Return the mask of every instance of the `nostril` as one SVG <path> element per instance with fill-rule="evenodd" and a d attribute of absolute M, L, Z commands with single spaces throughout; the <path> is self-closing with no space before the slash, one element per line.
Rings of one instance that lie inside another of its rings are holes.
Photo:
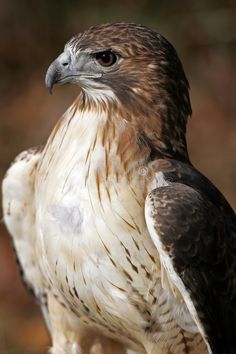
<path fill-rule="evenodd" d="M 70 65 L 71 61 L 71 57 L 70 53 L 66 52 L 63 52 L 61 55 L 60 54 L 56 60 L 58 65 L 58 68 L 63 68 L 63 67 L 67 69 Z"/>

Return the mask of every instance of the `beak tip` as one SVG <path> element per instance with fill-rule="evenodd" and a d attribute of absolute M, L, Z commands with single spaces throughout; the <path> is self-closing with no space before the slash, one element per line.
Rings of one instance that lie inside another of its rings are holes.
<path fill-rule="evenodd" d="M 52 94 L 53 88 L 53 80 L 51 80 L 51 79 L 47 74 L 45 81 L 45 85 L 47 90 L 49 94 Z"/>
<path fill-rule="evenodd" d="M 53 62 L 48 69 L 46 74 L 45 81 L 45 85 L 47 90 L 49 94 L 52 94 L 54 84 L 56 80 L 57 72 L 57 68 Z"/>
<path fill-rule="evenodd" d="M 52 87 L 46 86 L 48 87 L 46 87 L 49 94 L 52 95 L 53 92 Z"/>

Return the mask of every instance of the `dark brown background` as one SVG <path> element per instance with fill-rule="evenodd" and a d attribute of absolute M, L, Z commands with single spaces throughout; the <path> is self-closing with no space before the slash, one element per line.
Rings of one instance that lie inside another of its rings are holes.
<path fill-rule="evenodd" d="M 55 0 L 48 1 L 12 0 L 0 0 L 0 169 L 0 179 L 15 155 L 29 147 L 44 143 L 57 119 L 65 110 L 76 95 L 77 89 L 71 86 L 55 88 L 53 96 L 48 95 L 44 86 L 44 77 L 48 65 L 62 50 L 65 43 L 71 36 L 93 24 L 104 22 L 123 21 L 139 22 L 159 31 L 173 43 L 179 54 L 190 82 L 193 116 L 188 125 L 188 145 L 193 163 L 221 189 L 234 208 L 236 208 L 236 190 L 235 186 L 236 174 L 236 60 L 236 1 L 210 0 L 186 1 L 156 0 L 151 1 L 145 0 L 81 1 Z M 49 342 L 37 308 L 21 284 L 16 268 L 8 236 L 1 222 L 0 227 L 0 353 L 9 354 L 39 354 L 46 353 Z"/>

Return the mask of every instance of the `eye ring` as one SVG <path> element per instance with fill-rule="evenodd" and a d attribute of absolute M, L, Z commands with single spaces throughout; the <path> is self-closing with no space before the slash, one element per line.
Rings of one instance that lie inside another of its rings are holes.
<path fill-rule="evenodd" d="M 113 65 L 114 65 L 117 60 L 117 55 L 113 52 L 111 50 L 107 50 L 105 51 L 99 52 L 95 54 L 95 57 L 99 64 L 104 67 L 109 67 Z"/>

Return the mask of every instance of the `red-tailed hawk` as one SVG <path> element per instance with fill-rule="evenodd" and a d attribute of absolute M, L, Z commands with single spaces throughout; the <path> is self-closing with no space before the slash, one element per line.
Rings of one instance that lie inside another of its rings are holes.
<path fill-rule="evenodd" d="M 187 81 L 180 61 L 172 45 L 159 34 L 145 27 L 133 24 L 116 24 L 95 26 L 71 39 L 66 45 L 63 53 L 50 65 L 46 77 L 46 85 L 50 92 L 55 83 L 73 83 L 79 86 L 79 94 L 76 100 L 57 123 L 44 148 L 37 151 L 30 150 L 20 155 L 10 168 L 3 182 L 4 220 L 11 234 L 24 278 L 41 304 L 52 338 L 52 354 L 93 353 L 99 344 L 104 354 L 114 352 L 106 343 L 114 341 L 118 353 L 126 353 L 127 348 L 146 354 L 169 353 L 199 353 L 231 354 L 236 352 L 236 215 L 220 192 L 201 174 L 195 169 L 189 160 L 185 136 L 187 119 L 191 112 Z"/>

